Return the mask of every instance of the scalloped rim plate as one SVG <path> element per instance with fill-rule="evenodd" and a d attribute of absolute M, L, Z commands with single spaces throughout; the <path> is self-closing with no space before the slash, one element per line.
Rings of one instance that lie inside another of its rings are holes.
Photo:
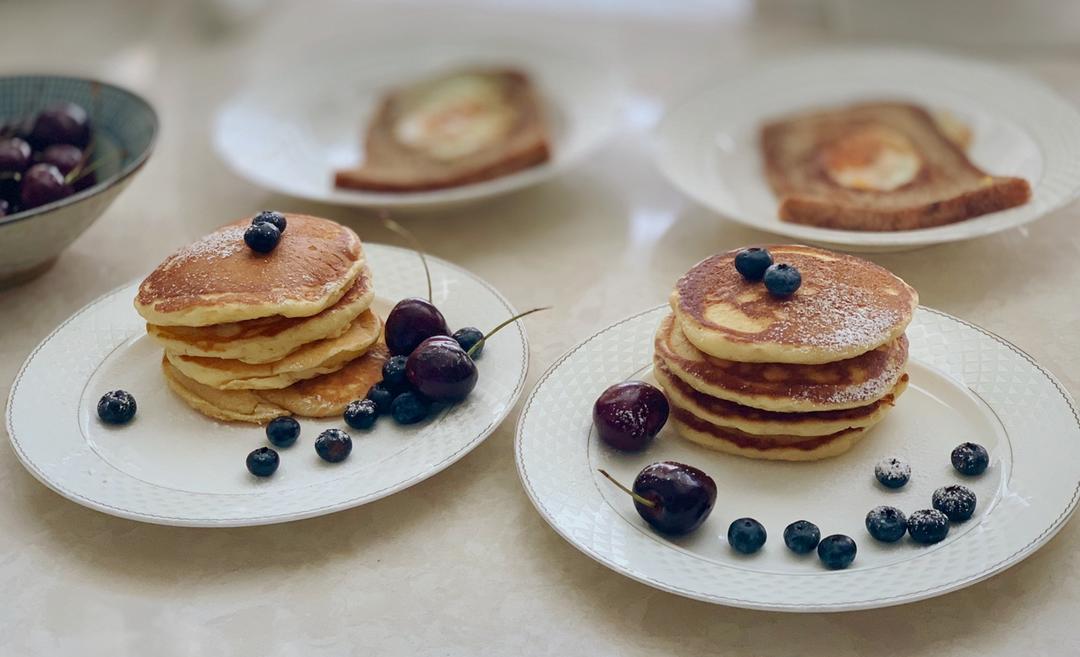
<path fill-rule="evenodd" d="M 603 57 L 583 49 L 554 48 L 537 42 L 444 36 L 420 41 L 415 35 L 402 42 L 401 37 L 388 41 L 348 38 L 297 53 L 252 80 L 220 108 L 215 123 L 213 144 L 230 169 L 261 187 L 309 200 L 364 207 L 435 208 L 494 196 L 541 182 L 577 163 L 604 143 L 621 121 L 623 97 L 622 82 Z M 460 66 L 516 66 L 529 73 L 540 94 L 549 128 L 552 154 L 549 162 L 491 180 L 439 190 L 393 193 L 335 188 L 333 181 L 334 170 L 354 166 L 361 159 L 363 127 L 387 89 Z M 350 62 L 347 81 L 342 81 L 342 61 Z M 281 94 L 281 79 L 291 79 L 288 94 Z M 281 67 L 296 74 L 282 73 Z"/>
<path fill-rule="evenodd" d="M 492 337 L 478 361 L 480 378 L 470 397 L 420 424 L 404 428 L 383 417 L 372 431 L 350 430 L 340 418 L 301 419 L 302 433 L 295 446 L 278 449 L 282 465 L 272 478 L 258 479 L 248 474 L 243 463 L 248 451 L 268 444 L 263 429 L 249 424 L 216 422 L 192 410 L 169 390 L 160 371 L 161 349 L 145 334 L 144 323 L 132 307 L 137 282 L 105 294 L 66 320 L 31 353 L 14 381 L 7 406 L 7 430 L 17 457 L 37 479 L 63 496 L 85 506 L 120 517 L 167 525 L 220 527 L 269 524 L 322 515 L 374 501 L 422 481 L 458 461 L 494 431 L 520 397 L 527 372 L 529 353 L 525 330 L 519 321 Z M 452 326 L 476 325 L 487 329 L 517 313 L 509 302 L 487 283 L 463 269 L 429 255 L 435 301 Z M 391 246 L 364 244 L 374 278 L 376 297 L 373 307 L 384 316 L 397 299 L 426 294 L 423 270 L 414 252 Z M 139 410 L 131 424 L 112 428 L 97 420 L 95 407 L 100 394 L 119 387 L 134 393 Z M 351 456 L 339 465 L 322 462 L 312 448 L 314 437 L 330 426 L 346 429 L 355 441 Z"/>
<path fill-rule="evenodd" d="M 1080 190 L 1080 112 L 1045 84 L 1021 72 L 975 60 L 915 50 L 867 49 L 828 51 L 765 63 L 742 75 L 702 89 L 678 105 L 672 107 L 656 129 L 658 168 L 673 184 L 701 204 L 738 223 L 802 241 L 864 251 L 897 250 L 984 236 L 1031 222 L 1073 201 Z M 968 151 L 972 161 L 994 175 L 1019 175 L 1031 182 L 1032 199 L 1022 206 L 938 227 L 908 231 L 874 232 L 827 229 L 780 221 L 777 215 L 777 200 L 765 179 L 757 132 L 763 122 L 786 114 L 858 101 L 896 99 L 950 111 L 973 130 L 973 142 Z"/>
<path fill-rule="evenodd" d="M 812 463 L 782 463 L 745 459 L 710 451 L 678 438 L 668 426 L 642 454 L 627 454 L 610 449 L 597 438 L 590 415 L 594 399 L 609 385 L 631 378 L 650 379 L 653 332 L 668 309 L 666 304 L 631 317 L 602 330 L 564 355 L 540 379 L 520 416 L 515 446 L 519 475 L 529 497 L 544 519 L 573 546 L 615 571 L 659 589 L 713 603 L 764 610 L 810 612 L 856 610 L 908 603 L 963 588 L 997 573 L 1031 555 L 1061 528 L 1075 509 L 1080 491 L 1080 420 L 1073 402 L 1059 382 L 1025 353 L 998 336 L 938 311 L 920 307 L 909 329 L 911 385 L 888 417 L 845 455 Z M 718 484 L 717 505 L 703 526 L 687 538 L 667 539 L 653 532 L 636 513 L 630 500 L 595 472 L 602 466 L 628 484 L 645 463 L 674 459 L 704 469 Z M 934 546 L 917 546 L 908 538 L 890 545 L 872 541 L 862 524 L 867 511 L 877 505 L 896 505 L 906 513 L 929 506 L 935 488 L 956 482 L 972 487 L 980 499 L 975 516 L 965 523 L 954 523 L 946 540 Z M 856 539 L 859 554 L 850 569 L 826 571 L 814 555 L 795 556 L 783 545 L 782 532 L 787 523 L 805 518 L 821 526 L 822 536 L 841 532 Z M 725 539 L 727 524 L 743 515 L 760 519 L 770 534 L 762 552 L 746 557 L 731 550 Z M 961 477 L 948 463 L 952 447 L 966 440 L 981 442 L 991 451 L 991 466 L 980 478 Z M 913 465 L 912 481 L 898 491 L 888 491 L 873 480 L 873 464 L 886 456 L 901 456 Z"/>

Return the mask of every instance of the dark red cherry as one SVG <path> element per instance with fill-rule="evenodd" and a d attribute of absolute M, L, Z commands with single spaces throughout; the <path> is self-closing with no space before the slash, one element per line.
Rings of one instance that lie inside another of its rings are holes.
<path fill-rule="evenodd" d="M 23 174 L 20 190 L 20 198 L 22 206 L 27 209 L 44 205 L 61 199 L 71 195 L 75 191 L 65 181 L 59 170 L 52 164 L 39 163 L 34 165 Z"/>
<path fill-rule="evenodd" d="M 54 144 L 71 144 L 83 149 L 87 145 L 90 139 L 90 122 L 87 113 L 81 106 L 69 102 L 54 105 L 42 111 L 35 119 L 28 138 L 37 148 L 41 149 Z"/>
<path fill-rule="evenodd" d="M 426 398 L 436 401 L 457 401 L 465 398 L 477 384 L 478 372 L 475 362 L 459 345 L 456 340 L 443 336 L 434 336 L 425 340 L 409 355 L 406 365 L 406 376 L 410 384 Z"/>
<path fill-rule="evenodd" d="M 685 464 L 669 461 L 650 464 L 642 469 L 635 479 L 631 491 L 625 488 L 604 471 L 600 472 L 633 496 L 635 507 L 641 517 L 657 531 L 668 535 L 679 535 L 688 533 L 698 528 L 707 518 L 714 506 L 717 493 L 715 482 L 703 471 Z"/>
<path fill-rule="evenodd" d="M 433 336 L 450 336 L 450 331 L 443 315 L 434 305 L 425 300 L 417 298 L 408 298 L 401 301 L 392 309 L 385 322 L 385 340 L 391 355 L 409 355 L 426 339 Z"/>
<path fill-rule="evenodd" d="M 44 149 L 41 156 L 40 161 L 46 163 L 55 165 L 63 175 L 67 176 L 81 164 L 83 156 L 83 151 L 77 147 L 69 144 L 55 144 Z"/>
<path fill-rule="evenodd" d="M 629 451 L 638 451 L 644 449 L 660 431 L 668 420 L 669 406 L 667 399 L 659 389 L 642 381 L 628 381 L 611 386 L 601 394 L 594 404 L 593 419 L 601 439 L 613 448 Z"/>
<path fill-rule="evenodd" d="M 0 140 L 0 174 L 19 174 L 25 171 L 32 163 L 32 153 L 30 145 L 25 141 L 17 137 Z"/>

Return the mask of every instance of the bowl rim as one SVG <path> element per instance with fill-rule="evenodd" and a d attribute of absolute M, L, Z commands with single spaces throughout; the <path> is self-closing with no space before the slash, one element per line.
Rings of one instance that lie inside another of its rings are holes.
<path fill-rule="evenodd" d="M 72 195 L 47 204 L 6 217 L 0 217 L 0 228 L 39 216 L 98 194 L 120 183 L 131 176 L 145 164 L 155 147 L 160 127 L 159 117 L 152 104 L 141 95 L 121 86 L 91 77 L 51 74 L 18 74 L 14 75 L 0 75 L 0 83 L 10 80 L 27 79 L 40 79 L 60 81 L 72 81 L 100 85 L 127 97 L 137 106 L 141 107 L 148 115 L 151 121 L 151 134 L 146 146 L 134 159 L 112 176 Z"/>

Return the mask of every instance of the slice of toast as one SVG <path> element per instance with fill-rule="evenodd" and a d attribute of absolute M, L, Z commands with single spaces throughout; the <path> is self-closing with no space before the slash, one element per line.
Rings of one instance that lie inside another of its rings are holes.
<path fill-rule="evenodd" d="M 761 133 L 767 180 L 780 199 L 779 216 L 785 221 L 829 228 L 866 231 L 893 231 L 935 227 L 1020 205 L 1030 200 L 1030 184 L 1021 178 L 992 176 L 974 166 L 954 139 L 950 139 L 930 113 L 920 107 L 906 103 L 880 102 L 800 115 L 766 124 Z"/>
<path fill-rule="evenodd" d="M 523 72 L 507 69 L 481 69 L 460 71 L 425 80 L 387 94 L 367 127 L 363 163 L 357 168 L 338 171 L 335 177 L 336 187 L 389 192 L 425 191 L 459 186 L 504 176 L 547 161 L 550 157 L 549 139 L 538 98 L 527 76 Z"/>

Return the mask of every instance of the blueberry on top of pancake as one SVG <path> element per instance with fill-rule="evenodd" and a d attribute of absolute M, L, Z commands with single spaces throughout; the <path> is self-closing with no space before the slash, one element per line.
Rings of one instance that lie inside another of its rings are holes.
<path fill-rule="evenodd" d="M 271 316 L 304 317 L 316 314 L 333 304 L 347 291 L 365 264 L 360 239 L 352 230 L 335 222 L 310 216 L 286 214 L 289 228 L 276 248 L 269 254 L 255 253 L 245 245 L 243 235 L 251 220 L 246 218 L 225 226 L 176 252 L 168 258 L 143 281 L 135 301 L 136 310 L 149 322 L 160 325 L 200 326 L 241 321 Z"/>
<path fill-rule="evenodd" d="M 802 286 L 790 297 L 778 298 L 770 295 L 763 285 L 746 280 L 733 266 L 737 250 L 712 256 L 698 263 L 678 281 L 669 301 L 685 335 L 699 350 L 717 358 L 745 362 L 820 364 L 854 357 L 897 339 L 905 330 L 918 303 L 918 295 L 909 285 L 882 267 L 856 257 L 800 245 L 767 246 L 775 261 L 790 264 L 802 272 Z"/>

